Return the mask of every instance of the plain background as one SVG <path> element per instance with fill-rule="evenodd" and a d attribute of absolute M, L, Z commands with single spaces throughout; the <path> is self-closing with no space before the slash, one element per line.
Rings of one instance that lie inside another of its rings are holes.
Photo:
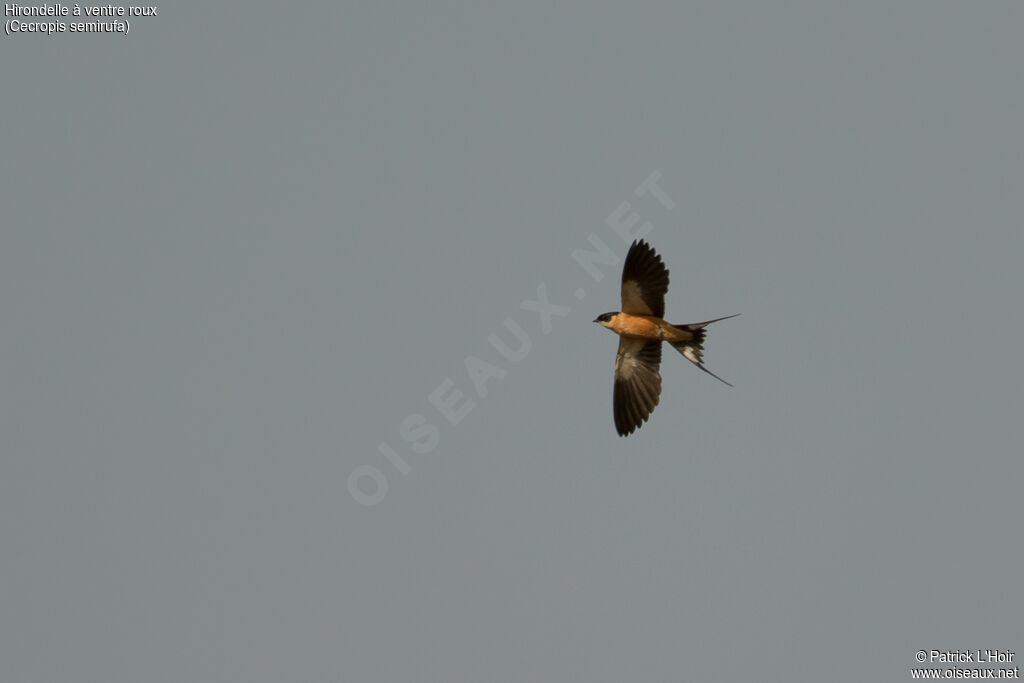
<path fill-rule="evenodd" d="M 7 681 L 908 681 L 917 649 L 1023 649 L 1021 464 L 1024 121 L 1022 6 L 1016 3 L 708 3 L 704 4 L 504 3 L 220 4 L 200 7 L 170 2 L 123 34 L 3 36 L 0 402 L 0 677 Z M 628 440 L 615 435 L 610 408 L 615 337 L 590 320 L 618 307 L 618 264 L 596 282 L 570 257 L 596 235 L 621 259 L 627 247 L 605 220 L 627 201 L 673 273 L 666 316 L 678 323 L 743 313 L 710 328 L 707 365 L 737 386 L 730 390 L 666 349 L 663 397 L 650 422 Z M 487 342 L 509 316 L 531 337 L 528 356 L 512 364 Z M 379 505 L 357 504 L 347 482 L 358 466 L 378 467 L 389 487 Z M 455 427 L 426 398 L 447 378 L 476 407 Z M 419 414 L 438 431 L 436 448 L 416 454 L 398 432 L 404 419 Z M 571 308 L 544 334 L 538 314 L 520 307 L 543 284 L 551 301 Z M 478 398 L 463 363 L 473 355 L 506 371 Z M 633 192 L 654 171 L 675 208 Z M 410 466 L 404 476 L 377 449 L 384 441 Z"/>

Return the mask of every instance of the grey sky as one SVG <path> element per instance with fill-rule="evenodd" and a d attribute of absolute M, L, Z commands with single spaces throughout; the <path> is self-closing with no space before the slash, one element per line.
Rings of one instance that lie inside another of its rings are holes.
<path fill-rule="evenodd" d="M 15 681 L 814 681 L 909 680 L 916 650 L 998 648 L 1024 653 L 1020 581 L 1023 466 L 1020 451 L 1024 142 L 1020 5 L 917 2 L 825 7 L 816 3 L 506 6 L 327 4 L 282 12 L 281 4 L 159 5 L 159 16 L 136 20 L 129 35 L 4 36 L 0 379 L 0 679 Z M 628 440 L 615 436 L 611 405 L 615 338 L 590 320 L 618 307 L 618 264 L 596 281 L 571 258 L 594 234 L 622 259 L 628 246 L 606 222 L 624 202 L 652 227 L 647 237 L 672 270 L 666 317 L 679 323 L 743 313 L 710 329 L 705 361 L 733 390 L 665 350 L 663 397 L 650 422 Z M 380 504 L 360 506 L 349 493 L 350 473 L 375 466 L 389 482 Z M 476 406 L 453 427 L 427 397 L 447 379 Z M 511 344 L 506 317 L 522 327 L 532 344 L 520 362 L 506 361 L 487 340 L 493 332 Z M 570 308 L 544 333 L 538 313 L 520 307 L 543 285 L 550 302 Z M 464 364 L 471 355 L 508 373 L 477 396 Z M 414 452 L 399 433 L 410 414 L 436 428 L 426 453 Z M 633 190 L 654 172 L 674 208 Z M 384 441 L 410 467 L 404 476 L 377 448 Z"/>

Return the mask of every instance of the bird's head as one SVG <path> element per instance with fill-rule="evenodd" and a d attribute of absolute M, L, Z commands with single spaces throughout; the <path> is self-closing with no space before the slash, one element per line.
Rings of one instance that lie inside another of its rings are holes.
<path fill-rule="evenodd" d="M 618 315 L 618 312 L 609 312 L 599 315 L 593 322 L 597 323 L 605 327 L 609 327 L 611 322 L 614 317 Z"/>

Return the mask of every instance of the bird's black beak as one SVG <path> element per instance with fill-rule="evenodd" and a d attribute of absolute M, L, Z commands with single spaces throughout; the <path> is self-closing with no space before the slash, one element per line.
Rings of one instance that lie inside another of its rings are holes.
<path fill-rule="evenodd" d="M 598 323 L 600 319 L 600 318 L 596 318 L 591 322 Z"/>

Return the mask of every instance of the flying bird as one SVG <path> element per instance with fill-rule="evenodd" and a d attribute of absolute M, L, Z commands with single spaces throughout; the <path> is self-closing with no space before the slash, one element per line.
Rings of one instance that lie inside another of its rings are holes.
<path fill-rule="evenodd" d="M 732 385 L 708 370 L 703 363 L 703 344 L 705 337 L 705 327 L 712 323 L 734 317 L 738 314 L 692 324 L 673 325 L 664 320 L 664 298 L 669 285 L 669 272 L 660 257 L 645 240 L 633 241 L 624 263 L 621 291 L 622 311 L 604 313 L 593 321 L 619 334 L 620 340 L 615 363 L 613 405 L 615 426 L 619 436 L 629 436 L 645 422 L 658 404 L 661 391 L 661 377 L 659 371 L 663 341 L 667 342 L 700 369 L 728 385 Z"/>

